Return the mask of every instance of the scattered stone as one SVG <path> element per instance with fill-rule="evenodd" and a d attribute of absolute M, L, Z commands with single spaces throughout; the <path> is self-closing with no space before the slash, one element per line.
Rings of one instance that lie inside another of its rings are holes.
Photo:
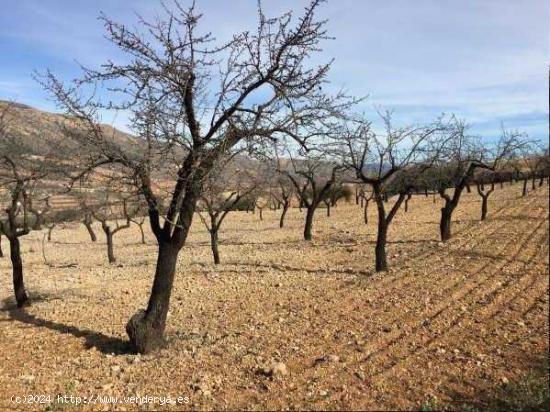
<path fill-rule="evenodd" d="M 362 381 L 363 381 L 367 378 L 366 377 L 363 371 L 357 371 L 353 374 Z"/>
<path fill-rule="evenodd" d="M 277 362 L 272 365 L 271 370 L 271 375 L 274 376 L 284 376 L 288 375 L 288 371 L 287 367 L 284 363 L 280 362 Z"/>
<path fill-rule="evenodd" d="M 275 362 L 268 366 L 262 366 L 257 369 L 257 373 L 269 377 L 280 377 L 288 375 L 288 370 L 286 366 L 283 362 Z"/>
<path fill-rule="evenodd" d="M 332 354 L 328 356 L 328 360 L 335 363 L 340 361 L 340 360 L 339 356 Z"/>
<path fill-rule="evenodd" d="M 316 366 L 322 363 L 329 362 L 335 363 L 340 361 L 340 357 L 336 355 L 332 354 L 324 356 L 315 359 L 314 364 L 314 366 Z"/>
<path fill-rule="evenodd" d="M 31 375 L 22 375 L 20 378 L 24 383 L 29 384 L 35 381 L 35 376 Z"/>

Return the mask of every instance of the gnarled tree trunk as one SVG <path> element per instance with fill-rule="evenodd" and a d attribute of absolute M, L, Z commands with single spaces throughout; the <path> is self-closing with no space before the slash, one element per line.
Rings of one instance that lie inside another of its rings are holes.
<path fill-rule="evenodd" d="M 289 207 L 289 201 L 285 200 L 282 207 L 282 212 L 280 217 L 279 226 L 281 228 L 285 227 L 284 226 L 284 220 Z"/>
<path fill-rule="evenodd" d="M 2 248 L 2 235 L 0 232 L 0 258 L 4 257 L 3 251 Z"/>
<path fill-rule="evenodd" d="M 408 203 L 412 196 L 412 194 L 408 193 L 410 194 L 407 194 L 405 201 L 405 212 L 408 212 Z"/>
<path fill-rule="evenodd" d="M 307 208 L 306 215 L 306 217 L 304 229 L 304 240 L 309 241 L 313 240 L 312 239 L 312 232 L 313 220 L 315 209 L 315 207 L 316 206 L 312 205 Z"/>
<path fill-rule="evenodd" d="M 494 183 L 495 182 L 491 183 L 491 188 L 484 192 L 483 186 L 480 184 L 477 185 L 477 189 L 478 193 L 482 199 L 481 210 L 481 219 L 482 221 L 486 219 L 487 214 L 488 210 L 488 199 L 490 195 L 494 190 Z"/>
<path fill-rule="evenodd" d="M 482 199 L 481 215 L 481 219 L 482 221 L 486 219 L 488 208 L 488 196 L 486 193 L 485 195 L 481 195 Z"/>
<path fill-rule="evenodd" d="M 18 307 L 22 307 L 28 304 L 28 297 L 25 290 L 23 274 L 23 266 L 22 262 L 19 238 L 17 236 L 9 237 L 10 249 L 10 255 L 12 264 L 13 274 L 13 283 L 15 296 Z"/>
<path fill-rule="evenodd" d="M 376 272 L 387 271 L 387 263 L 386 250 L 385 248 L 387 240 L 387 231 L 388 227 L 384 214 L 381 215 L 380 209 L 379 207 L 378 222 L 378 227 L 376 244 L 375 249 L 375 268 Z"/>
<path fill-rule="evenodd" d="M 215 265 L 216 264 L 220 264 L 220 257 L 218 247 L 218 228 L 214 227 L 210 229 L 211 248 L 213 255 Z"/>
<path fill-rule="evenodd" d="M 96 242 L 97 241 L 97 237 L 94 231 L 92 226 L 92 222 L 91 218 L 87 217 L 85 217 L 83 221 L 83 223 L 85 226 L 90 236 L 92 242 Z"/>
<path fill-rule="evenodd" d="M 52 234 L 54 227 L 55 229 L 55 224 L 51 224 L 48 228 L 47 237 L 48 242 L 50 242 L 52 239 Z"/>
<path fill-rule="evenodd" d="M 146 244 L 145 235 L 143 228 L 143 223 L 137 223 L 138 226 L 140 230 L 141 240 L 141 242 L 142 244 Z"/>
<path fill-rule="evenodd" d="M 180 249 L 171 242 L 164 242 L 160 241 L 157 263 L 153 285 L 147 309 L 139 311 L 131 317 L 126 327 L 131 343 L 139 353 L 148 353 L 163 346 L 164 342 L 164 333 L 168 311 L 178 254 Z"/>
<path fill-rule="evenodd" d="M 373 184 L 374 196 L 377 205 L 378 217 L 378 224 L 377 237 L 375 249 L 375 268 L 376 272 L 385 271 L 388 269 L 386 251 L 387 235 L 388 229 L 392 221 L 404 200 L 407 194 L 403 193 L 400 193 L 396 201 L 386 216 L 386 212 L 383 198 L 381 195 L 380 188 Z"/>
<path fill-rule="evenodd" d="M 445 206 L 441 209 L 440 232 L 441 241 L 445 242 L 451 238 L 451 225 L 452 213 L 454 209 L 454 206 L 452 206 L 451 202 L 446 201 Z"/>
<path fill-rule="evenodd" d="M 155 275 L 147 309 L 136 312 L 128 321 L 126 329 L 130 342 L 134 349 L 140 353 L 148 353 L 164 345 L 164 333 L 174 279 L 176 265 L 179 252 L 185 244 L 192 221 L 200 191 L 200 188 L 190 185 L 179 208 L 178 225 L 171 236 L 166 230 L 161 229 L 158 224 L 158 214 L 149 210 L 151 226 L 158 242 L 158 255 Z M 181 189 L 175 188 L 176 192 Z"/>
<path fill-rule="evenodd" d="M 113 238 L 113 234 L 109 231 L 111 230 L 106 230 L 108 231 L 105 231 L 106 236 L 107 248 L 108 260 L 110 264 L 116 263 L 116 259 L 114 255 Z"/>

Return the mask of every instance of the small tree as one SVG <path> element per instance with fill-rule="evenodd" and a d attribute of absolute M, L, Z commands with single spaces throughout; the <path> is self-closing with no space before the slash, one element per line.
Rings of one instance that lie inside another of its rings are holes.
<path fill-rule="evenodd" d="M 254 198 L 254 203 L 255 209 L 258 209 L 259 213 L 259 218 L 262 222 L 263 218 L 263 211 L 269 204 L 269 197 L 262 191 L 257 191 L 256 197 L 255 195 Z"/>
<path fill-rule="evenodd" d="M 92 242 L 96 242 L 97 240 L 97 236 L 94 230 L 93 229 L 93 217 L 91 211 L 85 211 L 82 221 L 82 223 L 86 228 Z"/>
<path fill-rule="evenodd" d="M 85 210 L 89 211 L 96 220 L 100 222 L 101 226 L 106 238 L 107 252 L 108 260 L 110 264 L 116 263 L 116 258 L 114 254 L 114 236 L 121 231 L 129 228 L 131 224 L 132 219 L 135 215 L 135 208 L 133 213 L 129 206 L 130 198 L 126 195 L 116 196 L 111 193 L 107 192 L 99 197 L 94 205 L 84 204 Z"/>
<path fill-rule="evenodd" d="M 289 163 L 290 167 L 283 167 L 279 161 L 278 170 L 290 180 L 293 184 L 301 205 L 306 208 L 306 212 L 303 236 L 306 241 L 312 241 L 312 234 L 314 214 L 321 202 L 330 198 L 330 192 L 337 180 L 338 172 L 343 168 L 338 164 L 325 153 L 318 151 L 308 153 L 307 157 L 300 159 L 296 159 L 290 155 Z"/>
<path fill-rule="evenodd" d="M 282 175 L 278 175 L 276 181 L 276 187 L 271 191 L 272 195 L 278 202 L 281 206 L 281 213 L 279 221 L 279 227 L 283 229 L 286 215 L 291 205 L 291 202 L 295 192 L 294 186 L 292 182 L 288 177 Z"/>
<path fill-rule="evenodd" d="M 145 245 L 146 243 L 144 227 L 145 223 L 146 223 L 147 217 L 143 212 L 139 211 L 131 220 L 131 222 L 137 225 L 140 231 L 141 238 L 141 244 Z"/>
<path fill-rule="evenodd" d="M 343 198 L 347 200 L 351 198 L 351 192 L 349 192 L 347 187 L 341 181 L 337 181 L 331 188 L 327 196 L 323 201 L 325 205 L 326 210 L 327 214 L 327 218 L 331 216 L 331 207 L 336 207 L 339 200 Z"/>
<path fill-rule="evenodd" d="M 536 190 L 536 179 L 539 178 L 539 187 L 542 185 L 545 174 L 547 176 L 549 172 L 549 164 L 548 149 L 540 147 L 541 146 L 530 142 L 521 148 L 510 163 L 516 174 L 516 178 L 522 180 L 522 197 L 526 196 L 528 192 L 528 182 L 531 178 L 531 190 Z"/>
<path fill-rule="evenodd" d="M 358 194 L 360 198 L 360 204 L 363 210 L 363 220 L 365 224 L 368 224 L 368 207 L 370 202 L 374 197 L 374 191 L 370 190 L 369 192 L 368 187 L 368 185 L 364 184 L 360 184 L 362 185 L 359 185 Z"/>
<path fill-rule="evenodd" d="M 482 221 L 486 219 L 488 211 L 488 199 L 491 194 L 495 188 L 495 174 L 493 173 L 484 172 L 479 174 L 475 176 L 474 181 L 476 185 L 477 191 L 482 200 L 481 205 L 481 216 L 480 220 Z"/>
<path fill-rule="evenodd" d="M 251 176 L 247 176 L 245 172 L 240 170 L 231 173 L 225 161 L 218 164 L 216 168 L 210 172 L 203 185 L 203 190 L 198 208 L 199 217 L 208 231 L 210 236 L 211 248 L 215 265 L 220 263 L 219 244 L 219 230 L 224 220 L 229 213 L 236 208 L 238 204 L 255 190 L 257 184 Z"/>
<path fill-rule="evenodd" d="M 15 298 L 18 307 L 26 306 L 29 302 L 24 282 L 23 265 L 20 243 L 20 238 L 28 234 L 32 229 L 30 216 L 33 202 L 33 198 L 44 182 L 47 176 L 53 173 L 56 164 L 52 154 L 39 154 L 19 136 L 13 124 L 17 113 L 11 111 L 13 105 L 7 104 L 0 107 L 0 232 L 9 240 L 13 283 Z"/>
<path fill-rule="evenodd" d="M 481 139 L 477 136 L 467 135 L 468 126 L 462 121 L 455 119 L 454 126 L 449 132 L 451 137 L 444 156 L 439 159 L 435 185 L 439 194 L 445 203 L 441 209 L 440 234 L 442 242 L 448 241 L 451 237 L 451 225 L 452 215 L 459 203 L 462 192 L 472 178 L 476 170 L 482 169 L 494 171 L 507 157 L 512 155 L 521 145 L 521 133 L 514 131 L 508 131 L 502 128 L 502 134 L 497 144 L 492 147 L 488 145 L 482 146 L 478 143 Z M 455 189 L 452 195 L 446 192 L 451 188 Z"/>
<path fill-rule="evenodd" d="M 31 229 L 36 230 L 42 230 L 42 226 L 46 223 L 47 214 L 51 209 L 50 198 L 50 194 L 45 194 L 44 197 L 40 198 L 40 193 L 35 193 L 36 201 L 32 201 L 29 207 L 30 212 L 34 215 L 35 219 Z M 36 209 L 36 203 L 42 204 L 42 207 Z"/>
<path fill-rule="evenodd" d="M 335 137 L 335 147 L 348 168 L 352 170 L 362 182 L 372 187 L 373 196 L 377 206 L 378 216 L 377 238 L 375 252 L 375 271 L 386 271 L 388 267 L 386 253 L 387 233 L 389 227 L 405 198 L 410 186 L 433 164 L 440 154 L 444 145 L 441 132 L 445 129 L 440 119 L 433 124 L 426 126 L 417 126 L 395 127 L 392 122 L 392 112 L 379 113 L 385 127 L 383 132 L 376 131 L 370 122 L 360 119 L 345 124 L 341 133 Z M 397 176 L 402 184 L 393 187 L 398 187 L 396 200 L 387 212 L 385 202 L 389 197 L 388 189 Z"/>

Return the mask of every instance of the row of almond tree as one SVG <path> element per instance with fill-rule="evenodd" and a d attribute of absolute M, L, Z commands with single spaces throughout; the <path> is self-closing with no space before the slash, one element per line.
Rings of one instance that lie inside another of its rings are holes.
<path fill-rule="evenodd" d="M 387 270 L 385 247 L 388 228 L 401 205 L 415 192 L 437 192 L 443 200 L 440 229 L 443 242 L 451 238 L 451 220 L 464 189 L 484 170 L 494 177 L 483 177 L 484 187 L 491 187 L 491 180 L 512 170 L 516 178 L 541 177 L 548 174 L 548 154 L 535 150 L 524 134 L 502 128 L 501 138 L 489 143 L 469 133 L 467 123 L 453 116 L 442 116 L 424 124 L 396 125 L 390 112 L 379 112 L 380 121 L 372 122 L 358 110 L 363 100 L 333 89 L 327 79 L 333 61 L 319 64 L 322 43 L 330 39 L 325 22 L 315 16 L 323 1 L 313 0 L 297 18 L 290 12 L 277 17 L 267 17 L 259 5 L 257 30 L 237 33 L 221 44 L 200 27 L 201 13 L 176 3 L 172 9 L 164 7 L 165 18 L 141 23 L 143 32 L 102 17 L 107 37 L 124 57 L 119 62 L 108 61 L 97 68 L 83 68 L 82 76 L 66 84 L 48 70 L 35 76 L 67 116 L 59 125 L 59 138 L 49 142 L 50 151 L 36 153 L 11 131 L 9 106 L 3 111 L 0 124 L 0 185 L 8 197 L 1 216 L 0 231 L 10 242 L 15 295 L 18 306 L 29 304 L 23 280 L 19 238 L 31 231 L 34 192 L 64 189 L 78 198 L 83 220 L 99 219 L 112 247 L 112 236 L 135 217 L 145 215 L 158 245 L 158 258 L 148 305 L 131 317 L 125 327 L 132 347 L 143 354 L 162 346 L 178 256 L 187 239 L 194 215 L 197 211 L 217 243 L 217 231 L 227 213 L 259 187 L 263 190 L 255 199 L 267 199 L 265 182 L 276 177 L 280 190 L 267 189 L 287 211 L 291 192 L 299 197 L 299 207 L 306 209 L 304 239 L 311 240 L 314 211 L 348 182 L 365 185 L 376 204 L 378 216 L 375 270 Z M 107 113 L 125 113 L 134 138 L 123 139 L 100 123 Z M 126 220 L 111 229 L 109 214 L 96 211 L 97 204 L 113 209 Z"/>

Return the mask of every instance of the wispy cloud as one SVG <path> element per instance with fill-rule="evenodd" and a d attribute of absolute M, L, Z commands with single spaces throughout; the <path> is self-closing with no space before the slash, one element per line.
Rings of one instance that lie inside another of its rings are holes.
<path fill-rule="evenodd" d="M 501 121 L 522 127 L 539 138 L 548 138 L 548 118 L 542 115 L 548 111 L 548 8 L 543 0 L 520 2 L 513 0 L 466 0 L 454 2 L 436 0 L 376 2 L 342 0 L 327 2 L 320 13 L 328 19 L 329 33 L 337 39 L 327 42 L 322 53 L 314 59 L 318 62 L 336 58 L 330 77 L 334 88 L 344 87 L 352 94 L 370 96 L 363 109 L 371 113 L 373 105 L 394 107 L 403 121 L 431 120 L 441 112 L 454 112 L 470 121 L 480 133 L 494 134 L 499 132 Z M 162 12 L 159 3 L 148 0 L 97 0 L 92 2 L 21 0 L 4 5 L 0 20 L 0 98 L 12 96 L 43 108 L 51 108 L 51 104 L 29 75 L 34 69 L 43 70 L 48 66 L 67 79 L 77 74 L 76 60 L 86 65 L 95 66 L 110 58 L 117 59 L 122 56 L 103 38 L 103 28 L 97 17 L 100 10 L 117 20 L 131 24 L 136 22 L 135 12 L 148 18 Z M 227 39 L 233 32 L 255 28 L 256 6 L 254 1 L 242 0 L 223 2 L 212 0 L 197 0 L 197 6 L 204 14 L 204 31 L 211 31 L 221 40 Z M 267 14 L 278 13 L 294 7 L 297 14 L 307 1 L 281 0 L 276 2 L 264 1 Z"/>

